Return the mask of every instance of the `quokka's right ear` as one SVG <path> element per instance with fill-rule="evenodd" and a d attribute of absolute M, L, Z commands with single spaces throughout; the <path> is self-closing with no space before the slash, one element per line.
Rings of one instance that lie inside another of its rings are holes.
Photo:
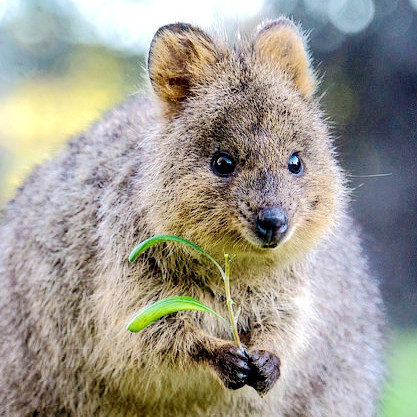
<path fill-rule="evenodd" d="M 175 105 L 179 103 L 192 93 L 193 86 L 203 79 L 207 67 L 218 61 L 218 53 L 212 40 L 205 32 L 200 29 L 184 23 L 177 23 L 161 27 L 155 34 L 150 47 L 148 58 L 148 71 L 152 86 L 159 98 L 166 103 L 170 105 Z"/>
<path fill-rule="evenodd" d="M 314 72 L 311 67 L 311 62 L 308 51 L 305 44 L 305 38 L 292 21 L 284 17 L 272 21 L 258 28 L 258 32 L 254 41 L 254 47 L 260 59 L 286 74 L 291 79 L 301 95 L 307 98 L 312 96 L 317 86 L 317 82 Z"/>

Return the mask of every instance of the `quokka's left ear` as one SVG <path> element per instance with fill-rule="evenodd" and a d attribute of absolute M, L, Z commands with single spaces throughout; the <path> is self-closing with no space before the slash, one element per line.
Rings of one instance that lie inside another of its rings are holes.
<path fill-rule="evenodd" d="M 317 86 L 316 78 L 312 69 L 309 54 L 305 44 L 305 40 L 303 36 L 291 20 L 283 17 L 260 26 L 254 40 L 254 48 L 260 59 L 270 64 L 290 77 L 296 87 L 303 97 L 308 98 L 313 95 Z"/>

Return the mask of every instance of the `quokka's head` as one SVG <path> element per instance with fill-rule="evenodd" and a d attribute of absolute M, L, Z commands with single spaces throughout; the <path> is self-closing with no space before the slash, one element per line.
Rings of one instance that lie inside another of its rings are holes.
<path fill-rule="evenodd" d="M 154 161 L 158 174 L 152 184 L 154 207 L 155 232 L 175 234 L 189 239 L 212 251 L 271 255 L 299 253 L 312 246 L 331 228 L 338 216 L 343 198 L 343 179 L 336 162 L 329 132 L 315 98 L 316 80 L 302 34 L 290 20 L 281 18 L 260 26 L 252 39 L 238 39 L 233 47 L 193 26 L 181 23 L 164 26 L 157 31 L 151 45 L 148 60 L 149 77 L 161 110 L 160 127 L 153 143 Z"/>

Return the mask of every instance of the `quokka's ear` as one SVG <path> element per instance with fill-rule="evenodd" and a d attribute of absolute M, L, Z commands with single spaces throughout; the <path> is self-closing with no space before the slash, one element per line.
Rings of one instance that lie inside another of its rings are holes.
<path fill-rule="evenodd" d="M 313 71 L 311 67 L 309 55 L 304 42 L 304 38 L 295 25 L 288 18 L 281 18 L 274 21 L 270 22 L 259 28 L 254 41 L 254 47 L 260 59 L 273 65 L 292 79 L 296 87 L 303 96 L 307 98 L 313 95 L 317 86 L 317 82 Z"/>
<path fill-rule="evenodd" d="M 190 93 L 193 85 L 203 78 L 208 65 L 214 64 L 218 59 L 218 54 L 215 45 L 208 35 L 203 31 L 188 24 L 180 23 L 163 26 L 157 31 L 151 43 L 148 58 L 148 70 L 151 83 L 158 97 L 168 104 L 177 104 L 185 99 Z"/>

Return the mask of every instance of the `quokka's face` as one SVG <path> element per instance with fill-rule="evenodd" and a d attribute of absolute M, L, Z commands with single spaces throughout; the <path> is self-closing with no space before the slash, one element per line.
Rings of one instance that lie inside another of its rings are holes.
<path fill-rule="evenodd" d="M 166 212 L 161 218 L 161 231 L 178 234 L 211 248 L 215 246 L 233 253 L 243 252 L 271 254 L 310 247 L 333 223 L 338 210 L 342 187 L 340 172 L 336 164 L 327 128 L 313 99 L 300 87 L 294 84 L 294 79 L 261 58 L 252 45 L 221 54 L 212 64 L 204 65 L 204 75 L 191 89 L 188 96 L 182 98 L 174 105 L 168 102 L 167 125 L 160 155 L 161 175 L 164 179 L 161 189 Z M 171 86 L 186 85 L 185 80 L 171 79 Z M 277 24 L 278 29 L 284 25 L 291 25 L 287 22 Z"/>

